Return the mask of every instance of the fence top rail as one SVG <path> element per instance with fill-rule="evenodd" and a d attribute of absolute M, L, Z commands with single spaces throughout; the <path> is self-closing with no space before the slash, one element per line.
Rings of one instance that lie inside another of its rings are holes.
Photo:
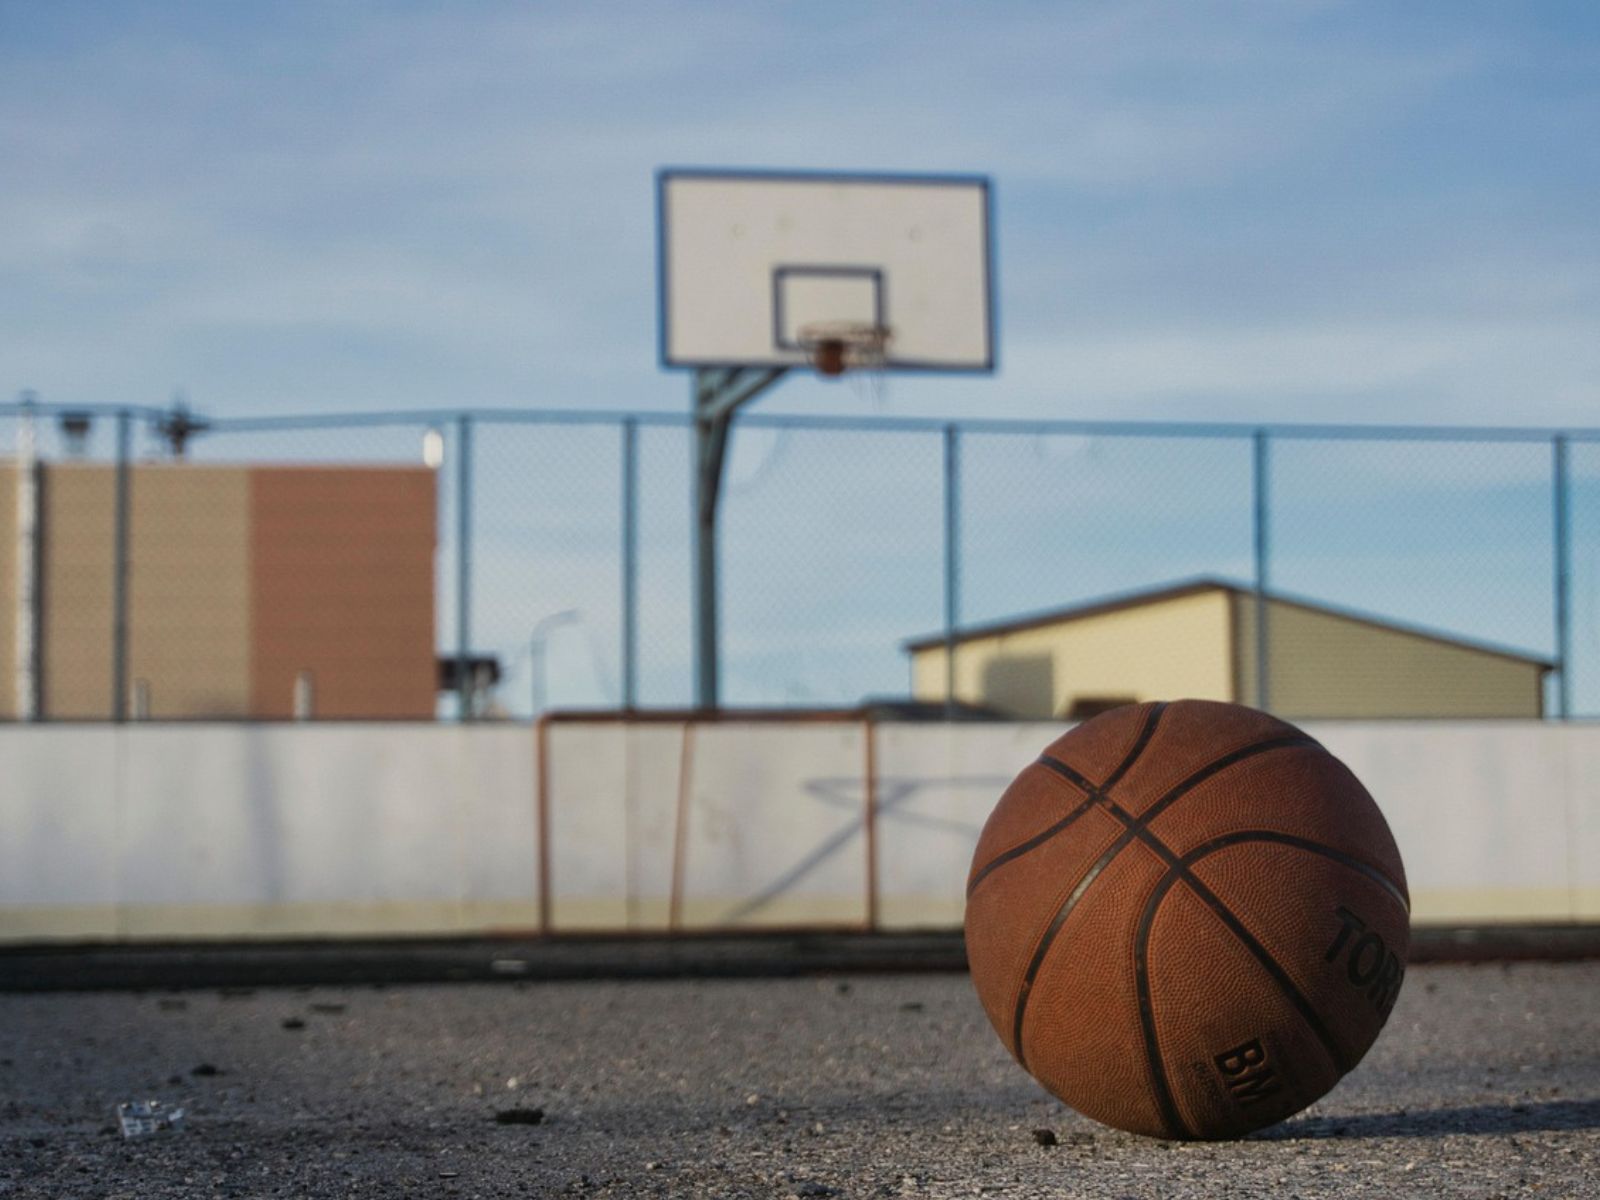
<path fill-rule="evenodd" d="M 757 412 L 740 416 L 740 425 L 750 428 L 828 432 L 945 433 L 1047 437 L 1058 436 L 1176 439 L 1399 441 L 1547 443 L 1560 439 L 1578 442 L 1600 442 L 1600 427 L 1529 427 L 1497 426 L 1131 421 L 1005 418 L 956 418 L 863 416 Z M 463 422 L 524 425 L 692 427 L 692 413 L 609 409 L 465 408 L 333 412 L 234 417 L 191 416 L 204 424 L 195 434 L 291 432 L 295 430 L 394 426 L 449 427 Z M 172 418 L 172 410 L 133 405 L 0 402 L 0 418 L 126 415 L 152 423 Z"/>
<path fill-rule="evenodd" d="M 524 409 L 462 408 L 458 409 L 331 413 L 259 417 L 215 418 L 210 423 L 211 431 L 237 433 L 291 431 L 315 428 L 351 428 L 389 426 L 434 427 L 445 429 L 464 421 L 485 424 L 571 425 L 593 425 L 615 427 L 626 424 L 687 427 L 692 421 L 690 415 L 665 412 L 639 412 L 605 409 Z"/>
<path fill-rule="evenodd" d="M 1574 441 L 1600 441 L 1600 428 L 1559 428 L 1390 425 L 1270 424 L 1139 421 L 997 419 L 969 418 L 958 419 L 822 416 L 758 413 L 740 417 L 740 422 L 754 427 L 899 432 L 954 432 L 973 435 L 1130 437 L 1187 439 L 1202 438 L 1249 440 L 1262 435 L 1271 439 L 1346 440 L 1530 442 L 1547 443 L 1559 438 Z"/>
<path fill-rule="evenodd" d="M 59 418 L 65 416 L 85 415 L 94 418 L 105 417 L 112 418 L 124 415 L 153 422 L 169 419 L 174 410 L 131 404 L 99 403 L 69 403 L 20 400 L 0 403 L 0 417 L 19 418 L 29 416 L 40 418 Z"/>

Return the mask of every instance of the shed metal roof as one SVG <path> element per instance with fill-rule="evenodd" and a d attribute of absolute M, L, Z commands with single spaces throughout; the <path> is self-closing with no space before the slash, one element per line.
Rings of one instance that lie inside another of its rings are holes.
<path fill-rule="evenodd" d="M 1068 623 L 1135 608 L 1151 606 L 1210 592 L 1223 592 L 1251 599 L 1257 595 L 1253 587 L 1213 577 L 1199 577 L 1185 581 L 1099 598 L 1051 610 L 1026 614 L 1000 621 L 956 629 L 954 641 L 960 643 Z M 1293 607 L 1458 648 L 1510 659 L 1548 672 L 1556 665 L 1549 659 L 1520 650 L 1450 635 L 1442 632 L 1270 591 L 1265 594 L 1270 604 Z M 903 643 L 903 649 L 912 653 L 942 647 L 947 640 L 943 632 L 918 636 Z"/>

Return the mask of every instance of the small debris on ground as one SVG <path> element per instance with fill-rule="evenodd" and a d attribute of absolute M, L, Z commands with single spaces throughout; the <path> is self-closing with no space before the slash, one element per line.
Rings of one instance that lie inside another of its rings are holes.
<path fill-rule="evenodd" d="M 125 1140 L 152 1135 L 165 1130 L 179 1130 L 183 1127 L 184 1112 L 183 1108 L 169 1108 L 158 1100 L 124 1102 L 117 1105 L 117 1113 L 122 1134 Z"/>
<path fill-rule="evenodd" d="M 498 1111 L 495 1115 L 496 1123 L 506 1125 L 537 1125 L 543 1122 L 545 1114 L 543 1108 L 511 1108 Z"/>

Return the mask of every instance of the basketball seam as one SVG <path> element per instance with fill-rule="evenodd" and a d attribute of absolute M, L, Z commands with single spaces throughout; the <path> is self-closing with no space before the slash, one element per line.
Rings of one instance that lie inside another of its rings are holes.
<path fill-rule="evenodd" d="M 1074 786 L 1085 795 L 1084 801 L 1068 815 L 1046 829 L 999 853 L 974 873 L 967 886 L 966 895 L 970 899 L 979 884 L 997 869 L 1049 841 L 1062 832 L 1092 807 L 1105 787 L 1110 786 L 1131 763 L 1124 764 L 1106 783 L 1097 787 L 1084 776 L 1063 762 L 1044 753 L 1030 766 L 1042 766 Z M 1150 739 L 1145 729 L 1154 723 L 1146 722 L 1126 754 L 1136 759 Z"/>
<path fill-rule="evenodd" d="M 970 898 L 980 883 L 1001 866 L 1022 856 L 1058 835 L 1095 806 L 1098 797 L 1091 793 L 1069 814 L 1051 826 L 1023 842 L 999 854 L 975 874 L 968 885 L 966 894 Z"/>
<path fill-rule="evenodd" d="M 1301 1015 L 1341 1073 L 1346 1073 L 1354 1064 L 1310 1002 L 1283 967 L 1237 916 L 1202 882 L 1185 869 L 1180 869 L 1180 880 L 1222 921 L 1276 982 L 1280 990 Z"/>
<path fill-rule="evenodd" d="M 970 899 L 979 884 L 997 869 L 1045 844 L 1063 832 L 1097 802 L 1103 800 L 1108 790 L 1128 768 L 1123 767 L 1103 784 L 1097 786 L 1067 764 L 1046 754 L 1030 765 L 1042 766 L 1086 793 L 1086 799 L 1070 814 L 1044 830 L 996 855 L 973 875 L 966 888 L 966 896 Z M 1183 794 L 1241 757 L 1248 757 L 1265 749 L 1294 745 L 1321 746 L 1305 734 L 1292 734 L 1240 748 L 1185 778 L 1160 798 L 1139 820 L 1146 824 Z M 1136 756 L 1145 746 L 1137 741 L 1132 751 Z"/>
<path fill-rule="evenodd" d="M 1168 861 L 1171 867 L 1153 891 L 1135 934 L 1135 975 L 1142 1030 L 1156 1085 L 1157 1099 L 1165 1117 L 1187 1132 L 1172 1096 L 1160 1052 L 1149 982 L 1148 944 L 1150 931 L 1162 900 L 1176 882 L 1184 882 L 1260 964 L 1303 1019 L 1341 1075 L 1350 1069 L 1349 1058 L 1285 969 L 1240 919 L 1188 869 L 1194 864 L 1230 846 L 1260 841 L 1281 844 L 1326 857 L 1354 870 L 1379 885 L 1409 913 L 1409 904 L 1402 890 L 1378 870 L 1337 849 L 1315 841 L 1268 830 L 1248 830 L 1218 837 Z M 1157 853 L 1168 849 L 1161 843 Z"/>
<path fill-rule="evenodd" d="M 1026 1068 L 1026 1056 L 1022 1035 L 1027 1003 L 1036 976 L 1061 927 L 1089 887 L 1104 869 L 1135 837 L 1133 830 L 1125 830 L 1106 850 L 1077 883 L 1057 911 L 1036 945 L 1034 953 L 1027 967 L 1014 1004 L 1012 1040 L 1019 1063 Z"/>
<path fill-rule="evenodd" d="M 1085 777 L 1065 763 L 1045 753 L 1035 762 L 1076 786 L 1091 797 L 1100 790 Z"/>
<path fill-rule="evenodd" d="M 1155 912 L 1178 879 L 1177 872 L 1169 870 L 1160 879 L 1147 900 L 1145 910 L 1135 931 L 1134 964 L 1136 995 L 1142 1037 L 1159 1110 L 1169 1132 L 1175 1131 L 1186 1138 L 1193 1135 L 1178 1110 L 1160 1053 L 1149 984 L 1148 942 Z"/>
<path fill-rule="evenodd" d="M 1135 819 L 1142 826 L 1147 826 L 1179 799 L 1210 778 L 1236 763 L 1274 749 L 1298 747 L 1311 747 L 1323 749 L 1314 739 L 1305 734 L 1296 732 L 1262 740 L 1233 750 L 1211 763 L 1195 771 L 1170 789 Z"/>
<path fill-rule="evenodd" d="M 1125 832 L 1102 855 L 1100 859 L 1079 881 L 1058 908 L 1051 921 L 1040 934 L 1032 957 L 1025 971 L 1013 1004 L 1013 1051 L 1020 1065 L 1027 1069 L 1027 1061 L 1022 1032 L 1028 1000 L 1034 980 L 1063 923 L 1096 877 L 1132 839 L 1131 832 Z M 1139 734 L 1108 781 L 1120 779 L 1152 740 L 1155 728 L 1166 708 L 1165 703 L 1156 703 L 1147 714 Z M 1104 799 L 1102 788 L 1091 788 L 1088 799 L 1091 804 Z M 1055 761 L 1047 758 L 1043 760 L 1047 763 Z"/>
<path fill-rule="evenodd" d="M 1158 722 L 1166 707 L 1165 703 L 1158 703 L 1152 709 L 1133 746 L 1119 765 L 1097 790 L 1101 793 L 1109 795 L 1110 790 L 1125 776 L 1153 739 Z"/>
<path fill-rule="evenodd" d="M 1343 851 L 1320 842 L 1272 830 L 1251 829 L 1220 836 L 1189 850 L 1183 857 L 1184 862 L 1191 864 L 1230 846 L 1255 842 L 1269 842 L 1297 848 L 1329 859 L 1354 870 L 1379 886 L 1395 900 L 1409 916 L 1410 909 L 1409 899 L 1404 889 L 1377 868 Z"/>

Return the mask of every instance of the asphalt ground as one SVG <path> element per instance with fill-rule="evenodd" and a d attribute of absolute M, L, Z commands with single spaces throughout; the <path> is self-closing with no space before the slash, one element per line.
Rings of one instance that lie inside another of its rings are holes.
<path fill-rule="evenodd" d="M 1414 965 L 1385 1032 L 1361 1066 L 1306 1114 L 1238 1143 L 1166 1143 L 1104 1129 L 1062 1107 L 1015 1066 L 987 1024 L 963 973 L 814 973 L 781 978 L 628 979 L 451 984 L 15 993 L 0 995 L 0 1195 L 34 1197 L 910 1196 L 1099 1197 L 1600 1196 L 1600 962 Z M 152 1097 L 186 1109 L 185 1127 L 127 1142 L 116 1129 L 116 1102 Z"/>

